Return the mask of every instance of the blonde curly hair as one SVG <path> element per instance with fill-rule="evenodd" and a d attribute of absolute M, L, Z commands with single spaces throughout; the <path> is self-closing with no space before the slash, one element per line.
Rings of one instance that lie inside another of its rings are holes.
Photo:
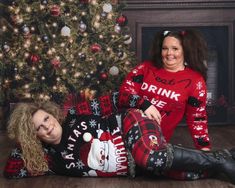
<path fill-rule="evenodd" d="M 22 153 L 22 158 L 24 162 L 25 166 L 30 173 L 35 175 L 43 173 L 48 171 L 49 169 L 48 165 L 43 148 L 42 142 L 39 139 L 36 134 L 36 131 L 33 125 L 32 116 L 39 110 L 43 110 L 48 113 L 54 116 L 58 121 L 61 124 L 64 118 L 61 108 L 57 104 L 50 102 L 41 102 L 37 103 L 21 103 L 17 104 L 12 113 L 9 120 L 7 130 L 9 138 L 14 140 L 21 145 Z"/>

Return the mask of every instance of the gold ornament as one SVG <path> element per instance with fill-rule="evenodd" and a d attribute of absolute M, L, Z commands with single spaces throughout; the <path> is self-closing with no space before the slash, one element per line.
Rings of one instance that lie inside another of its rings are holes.
<path fill-rule="evenodd" d="M 94 99 L 96 91 L 95 93 L 95 91 L 88 88 L 87 87 L 84 91 L 84 99 L 86 100 L 90 100 Z"/>

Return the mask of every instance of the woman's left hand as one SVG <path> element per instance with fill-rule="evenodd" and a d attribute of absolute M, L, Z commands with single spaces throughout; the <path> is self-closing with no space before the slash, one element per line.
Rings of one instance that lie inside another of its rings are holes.
<path fill-rule="evenodd" d="M 210 151 L 210 148 L 201 148 L 201 150 L 206 151 Z"/>
<path fill-rule="evenodd" d="M 160 126 L 161 120 L 161 115 L 160 113 L 154 105 L 152 105 L 144 111 L 145 115 L 150 119 L 157 121 L 157 122 Z"/>

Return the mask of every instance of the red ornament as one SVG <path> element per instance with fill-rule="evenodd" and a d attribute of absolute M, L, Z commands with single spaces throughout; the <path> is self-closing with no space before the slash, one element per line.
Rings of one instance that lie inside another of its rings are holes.
<path fill-rule="evenodd" d="M 103 73 L 100 74 L 100 78 L 102 81 L 106 81 L 108 78 L 108 74 L 103 72 Z"/>
<path fill-rule="evenodd" d="M 92 54 L 93 53 L 100 52 L 101 50 L 101 46 L 98 44 L 93 44 L 90 49 L 91 49 Z"/>
<path fill-rule="evenodd" d="M 56 58 L 52 59 L 50 62 L 54 67 L 55 68 L 59 68 L 61 64 L 61 62 Z"/>
<path fill-rule="evenodd" d="M 36 63 L 40 60 L 40 57 L 37 55 L 34 54 L 30 56 L 30 60 L 31 62 Z"/>
<path fill-rule="evenodd" d="M 116 22 L 121 26 L 125 26 L 127 23 L 127 17 L 123 15 L 122 15 L 116 19 Z"/>
<path fill-rule="evenodd" d="M 60 12 L 60 7 L 57 5 L 53 5 L 50 10 L 51 15 L 56 17 L 60 15 L 61 11 Z"/>
<path fill-rule="evenodd" d="M 183 36 L 184 36 L 188 33 L 186 31 L 182 31 L 179 33 Z"/>

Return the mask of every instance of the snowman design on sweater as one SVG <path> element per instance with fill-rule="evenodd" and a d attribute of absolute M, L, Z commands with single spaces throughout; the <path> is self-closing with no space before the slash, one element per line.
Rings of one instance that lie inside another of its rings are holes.
<path fill-rule="evenodd" d="M 83 159 L 81 160 L 93 170 L 88 171 L 88 175 L 97 175 L 95 171 L 108 172 L 116 172 L 119 165 L 118 161 L 122 160 L 126 162 L 127 158 L 126 157 L 126 153 L 125 148 L 122 148 L 122 151 L 124 151 L 122 156 L 117 154 L 116 151 L 116 147 L 112 140 L 112 136 L 107 132 L 101 131 L 103 130 L 98 130 L 99 134 L 98 138 L 92 138 L 91 134 L 90 133 L 86 133 L 83 135 L 83 139 L 88 142 L 88 143 L 84 145 L 81 149 L 82 150 L 81 155 Z M 121 144 L 123 143 L 118 143 L 119 144 L 123 145 Z M 125 166 L 122 167 L 126 168 Z"/>

